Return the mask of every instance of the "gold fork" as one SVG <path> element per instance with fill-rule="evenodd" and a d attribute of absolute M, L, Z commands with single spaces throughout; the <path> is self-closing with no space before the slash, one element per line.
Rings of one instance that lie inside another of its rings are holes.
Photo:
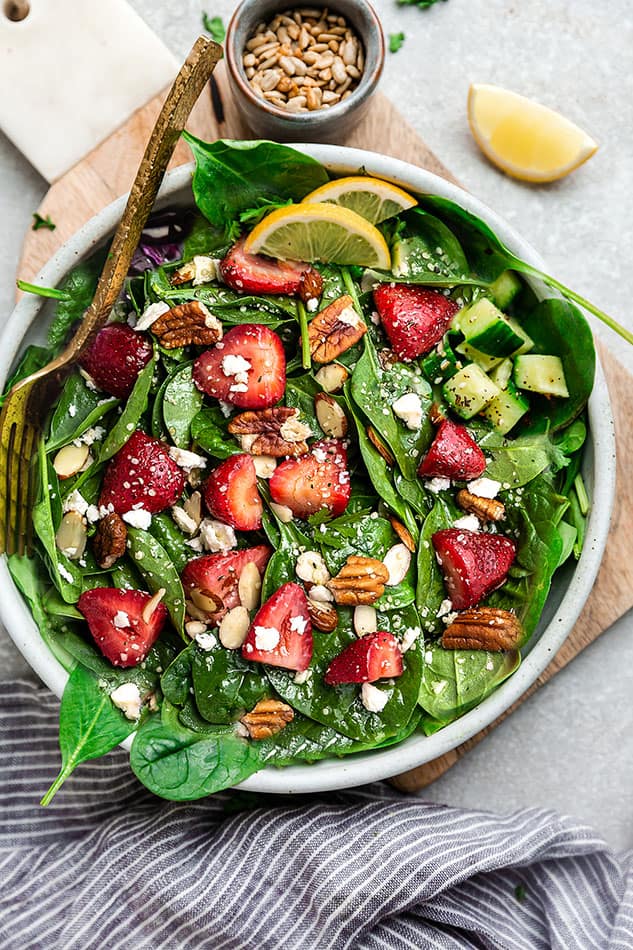
<path fill-rule="evenodd" d="M 73 338 L 63 352 L 49 364 L 18 383 L 11 390 L 0 413 L 0 553 L 23 554 L 32 547 L 32 510 L 35 478 L 32 459 L 49 411 L 71 369 L 107 319 L 121 292 L 131 261 L 169 162 L 192 108 L 222 55 L 221 46 L 201 36 L 196 42 L 176 78 L 161 110 L 132 185 L 126 206 L 115 233 L 93 300 Z"/>

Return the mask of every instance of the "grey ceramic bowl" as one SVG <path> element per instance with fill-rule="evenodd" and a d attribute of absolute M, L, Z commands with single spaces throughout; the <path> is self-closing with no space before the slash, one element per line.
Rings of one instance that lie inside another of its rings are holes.
<path fill-rule="evenodd" d="M 606 544 L 615 489 L 615 444 L 612 415 L 603 370 L 598 362 L 594 389 L 589 402 L 589 433 L 582 472 L 593 502 L 588 521 L 584 547 L 578 564 L 568 563 L 555 576 L 539 627 L 525 649 L 522 666 L 479 706 L 430 737 L 414 735 L 393 748 L 282 769 L 269 768 L 252 776 L 239 787 L 261 792 L 288 793 L 316 792 L 352 786 L 389 777 L 447 753 L 497 719 L 530 687 L 560 648 L 573 627 L 592 588 Z M 415 193 L 430 193 L 450 198 L 487 222 L 513 252 L 541 270 L 546 266 L 534 249 L 510 226 L 485 205 L 457 187 L 416 166 L 368 151 L 332 146 L 303 145 L 296 147 L 317 159 L 335 174 L 350 174 L 363 165 L 368 173 L 391 181 Z M 0 619 L 32 668 L 57 695 L 61 696 L 68 674 L 46 644 L 8 572 L 4 556 L 0 560 Z M 37 283 L 55 287 L 68 271 L 112 235 L 127 198 L 121 197 L 96 216 L 56 253 L 38 276 Z M 25 294 L 0 333 L 0 389 L 3 385 L 17 356 L 27 343 L 43 342 L 52 307 L 41 298 Z M 192 166 L 184 166 L 167 175 L 156 207 L 192 206 L 191 178 Z M 531 283 L 537 295 L 546 296 L 546 288 L 536 282 Z M 532 713 L 539 716 L 538 703 Z"/>
<path fill-rule="evenodd" d="M 249 84 L 242 62 L 245 45 L 259 23 L 270 20 L 276 14 L 291 9 L 291 4 L 277 0 L 243 0 L 234 13 L 228 26 L 225 44 L 225 53 L 232 94 L 246 122 L 258 137 L 284 141 L 338 141 L 362 119 L 383 70 L 385 51 L 384 36 L 380 22 L 371 5 L 365 0 L 337 0 L 328 10 L 343 16 L 353 28 L 364 45 L 365 67 L 359 84 L 348 98 L 328 108 L 305 113 L 292 114 L 257 95 Z M 298 4 L 297 6 L 321 9 L 325 4 Z"/>

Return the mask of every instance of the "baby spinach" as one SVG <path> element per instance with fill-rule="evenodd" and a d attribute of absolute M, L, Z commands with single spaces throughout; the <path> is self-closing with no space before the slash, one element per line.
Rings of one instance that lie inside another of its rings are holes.
<path fill-rule="evenodd" d="M 438 497 L 432 509 L 426 517 L 420 535 L 417 556 L 416 604 L 424 629 L 430 632 L 438 632 L 443 626 L 437 616 L 441 603 L 447 596 L 442 574 L 436 559 L 431 537 L 435 532 L 451 527 L 454 520 L 454 513 L 448 503 Z"/>
<path fill-rule="evenodd" d="M 202 407 L 202 395 L 193 382 L 192 373 L 192 362 L 181 367 L 171 375 L 163 391 L 162 398 L 162 411 L 164 423 L 168 433 L 175 445 L 185 449 L 189 448 L 191 440 L 191 423 Z"/>
<path fill-rule="evenodd" d="M 426 647 L 423 673 L 418 702 L 429 715 L 444 724 L 452 721 L 480 703 L 520 666 L 520 653 L 516 651 L 501 653 L 470 650 L 446 650 L 438 644 L 430 644 Z"/>
<path fill-rule="evenodd" d="M 145 580 L 152 595 L 160 589 L 166 590 L 163 601 L 168 610 L 175 627 L 184 637 L 185 605 L 184 593 L 178 572 L 173 562 L 163 547 L 149 532 L 134 528 L 128 527 L 128 548 L 133 562 Z"/>
<path fill-rule="evenodd" d="M 185 537 L 176 525 L 168 511 L 164 511 L 152 516 L 152 521 L 149 529 L 150 533 L 164 549 L 179 573 L 181 572 L 193 553 L 186 545 Z"/>
<path fill-rule="evenodd" d="M 213 225 L 226 230 L 238 220 L 241 212 L 257 206 L 263 199 L 276 202 L 288 200 L 299 201 L 308 193 L 327 182 L 328 176 L 323 166 L 313 159 L 289 147 L 266 141 L 241 141 L 219 140 L 213 143 L 204 143 L 186 131 L 183 136 L 192 150 L 196 165 L 193 180 L 193 191 L 198 208 Z"/>
<path fill-rule="evenodd" d="M 193 689 L 192 674 L 192 667 L 193 657 L 198 648 L 196 643 L 193 641 L 180 652 L 165 669 L 161 677 L 161 689 L 166 699 L 174 706 L 182 706 L 189 699 Z"/>
<path fill-rule="evenodd" d="M 286 524 L 276 521 L 279 532 L 279 543 L 268 563 L 262 585 L 262 602 L 269 598 L 275 591 L 285 583 L 296 580 L 295 565 L 301 549 L 308 550 L 314 548 L 311 540 L 293 523 Z"/>
<path fill-rule="evenodd" d="M 415 208 L 406 215 L 404 219 L 408 226 L 396 236 L 392 251 L 395 261 L 393 274 L 409 283 L 433 284 L 448 279 L 454 284 L 470 278 L 467 258 L 455 234 L 438 218 L 420 208 Z"/>
<path fill-rule="evenodd" d="M 388 550 L 398 540 L 388 520 L 365 511 L 353 514 L 346 514 L 324 525 L 315 533 L 315 540 L 321 548 L 331 574 L 336 575 L 351 554 L 358 554 L 382 560 Z"/>
<path fill-rule="evenodd" d="M 106 259 L 107 248 L 103 248 L 75 267 L 60 284 L 60 290 L 68 294 L 68 299 L 59 301 L 56 307 L 54 318 L 49 328 L 47 341 L 49 346 L 55 350 L 64 343 L 72 326 L 81 319 L 91 303 L 97 286 L 98 279 Z"/>
<path fill-rule="evenodd" d="M 519 435 L 512 439 L 503 438 L 492 431 L 480 441 L 480 446 L 489 459 L 486 468 L 486 476 L 501 483 L 504 489 L 520 487 L 526 485 L 547 469 L 557 471 L 568 464 L 568 460 L 559 447 L 551 439 L 547 433 L 533 433 L 529 432 Z"/>
<path fill-rule="evenodd" d="M 118 419 L 109 432 L 101 447 L 98 458 L 100 464 L 108 460 L 118 452 L 126 443 L 132 434 L 136 430 L 143 415 L 147 409 L 150 389 L 152 382 L 156 360 L 156 354 L 152 358 L 139 374 L 133 389 Z"/>
<path fill-rule="evenodd" d="M 76 562 L 70 560 L 56 547 L 56 532 L 61 521 L 62 515 L 59 484 L 56 472 L 46 455 L 44 443 L 41 439 L 38 451 L 38 473 L 40 488 L 40 496 L 32 511 L 32 517 L 34 530 L 41 543 L 50 576 L 62 597 L 67 603 L 76 603 L 82 592 L 82 574 Z"/>
<path fill-rule="evenodd" d="M 219 406 L 216 406 L 202 408 L 193 418 L 191 422 L 191 433 L 193 441 L 208 454 L 217 459 L 224 459 L 241 451 L 237 441 L 226 431 L 226 420 Z"/>
<path fill-rule="evenodd" d="M 561 452 L 567 456 L 571 456 L 580 451 L 586 440 L 587 432 L 587 426 L 585 420 L 581 418 L 578 418 L 563 430 L 559 430 L 554 436 L 554 442 L 556 446 Z"/>
<path fill-rule="evenodd" d="M 192 672 L 195 702 L 200 715 L 210 723 L 229 723 L 238 718 L 241 713 L 254 707 L 258 701 L 270 695 L 270 685 L 261 666 L 257 664 L 252 664 L 242 659 L 240 651 L 228 650 L 219 645 L 211 650 L 196 649 L 192 655 Z"/>
<path fill-rule="evenodd" d="M 0 408 L 1 408 L 13 386 L 17 383 L 46 365 L 51 360 L 51 353 L 48 348 L 34 345 L 29 345 L 24 352 L 16 368 L 6 381 L 4 386 L 4 390 L 0 395 Z"/>
<path fill-rule="evenodd" d="M 49 434 L 46 447 L 49 453 L 78 438 L 88 429 L 95 426 L 109 411 L 118 405 L 119 400 L 89 388 L 85 380 L 78 371 L 74 371 L 67 379 L 51 420 Z"/>
<path fill-rule="evenodd" d="M 126 718 L 113 704 L 107 692 L 99 687 L 98 677 L 79 663 L 71 673 L 63 694 L 60 711 L 59 736 L 62 764 L 59 774 L 41 800 L 41 805 L 48 805 L 66 780 L 78 765 L 84 761 L 102 756 L 114 748 L 135 730 L 136 723 Z"/>
<path fill-rule="evenodd" d="M 323 433 L 317 419 L 315 411 L 314 396 L 323 391 L 321 387 L 309 373 L 299 377 L 289 378 L 286 385 L 285 401 L 287 405 L 298 410 L 302 422 L 306 423 L 310 428 L 313 436 L 317 438 L 323 438 Z"/>

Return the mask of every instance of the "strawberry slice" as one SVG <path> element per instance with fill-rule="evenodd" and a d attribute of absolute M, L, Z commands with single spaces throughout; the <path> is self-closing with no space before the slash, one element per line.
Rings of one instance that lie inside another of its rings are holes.
<path fill-rule="evenodd" d="M 195 594 L 201 594 L 203 598 L 210 598 L 218 605 L 215 611 L 204 611 L 209 619 L 217 624 L 229 610 L 240 605 L 238 586 L 242 572 L 247 564 L 254 563 L 262 578 L 272 551 L 266 544 L 253 547 L 231 552 L 206 555 L 190 560 L 183 570 L 181 578 L 186 597 L 193 600 L 194 606 L 200 610 L 205 601 Z"/>
<path fill-rule="evenodd" d="M 79 361 L 80 366 L 91 376 L 98 388 L 112 396 L 122 399 L 128 398 L 141 371 L 152 358 L 152 346 L 147 336 L 133 330 L 126 324 L 114 323 L 103 328 Z"/>
<path fill-rule="evenodd" d="M 384 678 L 399 677 L 403 671 L 402 653 L 397 640 L 390 632 L 380 631 L 363 636 L 352 642 L 330 662 L 324 678 L 327 685 L 372 682 Z"/>
<path fill-rule="evenodd" d="M 242 648 L 243 659 L 301 672 L 309 667 L 313 651 L 312 627 L 308 609 L 306 594 L 300 586 L 294 583 L 286 583 L 277 590 L 258 611 L 250 627 Z"/>
<path fill-rule="evenodd" d="M 401 284 L 386 284 L 380 285 L 373 293 L 373 298 L 383 326 L 395 353 L 402 360 L 413 360 L 428 352 L 439 342 L 450 326 L 453 317 L 459 309 L 458 305 L 438 291 L 426 288 Z"/>
<path fill-rule="evenodd" d="M 137 430 L 107 465 L 99 501 L 102 506 L 112 505 L 120 515 L 138 507 L 150 513 L 157 513 L 174 504 L 182 493 L 185 485 L 185 476 L 182 470 L 171 458 L 165 443 L 151 437 Z"/>
<path fill-rule="evenodd" d="M 77 606 L 86 619 L 93 638 L 100 651 L 114 666 L 126 668 L 136 666 L 144 660 L 167 622 L 168 611 L 161 602 L 152 609 L 147 607 L 152 599 L 149 594 L 134 590 L 124 590 L 116 588 L 96 588 L 85 592 L 80 596 Z"/>
<path fill-rule="evenodd" d="M 244 409 L 257 409 L 268 408 L 280 400 L 285 390 L 286 361 L 282 342 L 278 335 L 266 326 L 254 323 L 235 327 L 227 332 L 220 343 L 200 355 L 194 363 L 193 378 L 197 387 L 206 394 Z"/>
<path fill-rule="evenodd" d="M 287 460 L 278 465 L 270 479 L 269 483 L 271 498 L 275 503 L 289 507 L 295 516 L 304 519 L 317 512 L 327 510 L 335 517 L 344 512 L 349 502 L 351 491 L 350 478 L 347 466 L 347 453 L 341 440 L 320 440 L 313 444 L 309 453 L 298 458 Z"/>
<path fill-rule="evenodd" d="M 209 476 L 203 486 L 203 495 L 208 509 L 213 517 L 239 530 L 247 531 L 259 529 L 262 523 L 263 505 L 257 487 L 257 476 L 252 456 L 245 454 L 236 454 L 223 461 Z"/>
<path fill-rule="evenodd" d="M 245 238 L 241 239 L 231 249 L 219 265 L 220 275 L 225 284 L 239 292 L 255 294 L 285 294 L 292 295 L 299 294 L 304 300 L 306 296 L 321 297 L 323 282 L 320 273 L 309 264 L 295 261 L 281 261 L 260 255 L 247 254 L 243 248 Z"/>
<path fill-rule="evenodd" d="M 432 537 L 433 545 L 444 574 L 445 583 L 454 609 L 460 610 L 476 606 L 484 597 L 503 584 L 515 558 L 516 546 L 512 540 L 503 536 L 452 528 L 436 532 Z"/>
<path fill-rule="evenodd" d="M 423 477 L 440 477 L 458 480 L 472 480 L 482 475 L 486 466 L 486 459 L 482 451 L 464 426 L 445 419 L 440 424 L 433 442 L 418 469 L 418 474 Z"/>

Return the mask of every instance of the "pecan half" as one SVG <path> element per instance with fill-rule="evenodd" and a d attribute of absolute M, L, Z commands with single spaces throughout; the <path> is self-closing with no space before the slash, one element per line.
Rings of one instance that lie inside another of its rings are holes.
<path fill-rule="evenodd" d="M 313 299 L 317 300 L 321 298 L 323 289 L 323 279 L 319 271 L 311 267 L 304 273 L 298 293 L 301 300 L 305 303 Z"/>
<path fill-rule="evenodd" d="M 251 455 L 268 455 L 276 458 L 305 455 L 309 450 L 305 440 L 311 433 L 309 427 L 299 421 L 297 408 L 279 406 L 257 411 L 248 411 L 238 414 L 229 422 L 228 431 L 238 437 L 255 436 L 247 450 Z"/>
<path fill-rule="evenodd" d="M 265 699 L 258 702 L 252 711 L 241 717 L 240 721 L 247 729 L 252 740 L 259 740 L 269 738 L 284 729 L 294 718 L 294 711 L 290 706 L 278 700 L 272 699 Z"/>
<path fill-rule="evenodd" d="M 464 510 L 475 515 L 483 522 L 491 521 L 496 522 L 503 520 L 505 517 L 505 508 L 504 503 L 496 499 L 490 499 L 470 493 L 467 489 L 463 489 L 458 492 L 456 500 L 459 506 Z"/>
<path fill-rule="evenodd" d="M 335 608 L 331 605 L 327 603 L 314 601 L 308 597 L 307 603 L 308 611 L 313 627 L 323 632 L 331 632 L 335 630 L 338 624 L 338 614 Z"/>
<path fill-rule="evenodd" d="M 430 420 L 433 425 L 438 426 L 443 422 L 446 417 L 442 408 L 437 402 L 433 402 L 431 406 L 429 416 Z"/>
<path fill-rule="evenodd" d="M 393 467 L 395 463 L 395 459 L 391 452 L 383 442 L 376 431 L 372 426 L 367 426 L 367 435 L 369 440 L 380 455 L 389 467 Z"/>
<path fill-rule="evenodd" d="M 330 589 L 337 604 L 354 606 L 374 603 L 384 593 L 385 585 L 389 578 L 389 571 L 382 562 L 370 557 L 351 555 L 337 575 L 328 582 L 326 586 Z"/>
<path fill-rule="evenodd" d="M 442 646 L 446 649 L 460 649 L 483 650 L 494 652 L 510 651 L 518 648 L 522 637 L 522 627 L 518 618 L 512 613 L 502 609 L 490 607 L 481 607 L 460 612 L 445 630 L 442 639 Z"/>
<path fill-rule="evenodd" d="M 126 551 L 127 528 L 119 514 L 112 512 L 99 521 L 93 539 L 93 551 L 98 565 L 103 569 L 110 569 Z"/>
<path fill-rule="evenodd" d="M 393 516 L 389 518 L 392 528 L 402 542 L 408 549 L 410 552 L 415 553 L 416 547 L 413 537 L 403 523 Z"/>
<path fill-rule="evenodd" d="M 158 338 L 163 346 L 168 349 L 173 349 L 193 344 L 201 346 L 212 346 L 222 338 L 222 328 L 221 324 L 205 305 L 198 301 L 193 300 L 174 307 L 163 314 L 152 324 L 152 331 Z"/>
<path fill-rule="evenodd" d="M 189 261 L 171 273 L 170 282 L 172 286 L 178 286 L 193 281 L 196 274 L 196 270 L 193 261 Z"/>
<path fill-rule="evenodd" d="M 324 364 L 336 359 L 358 342 L 367 331 L 367 326 L 354 308 L 352 298 L 348 295 L 344 295 L 331 303 L 316 315 L 308 326 L 308 333 L 311 356 L 315 362 Z"/>

